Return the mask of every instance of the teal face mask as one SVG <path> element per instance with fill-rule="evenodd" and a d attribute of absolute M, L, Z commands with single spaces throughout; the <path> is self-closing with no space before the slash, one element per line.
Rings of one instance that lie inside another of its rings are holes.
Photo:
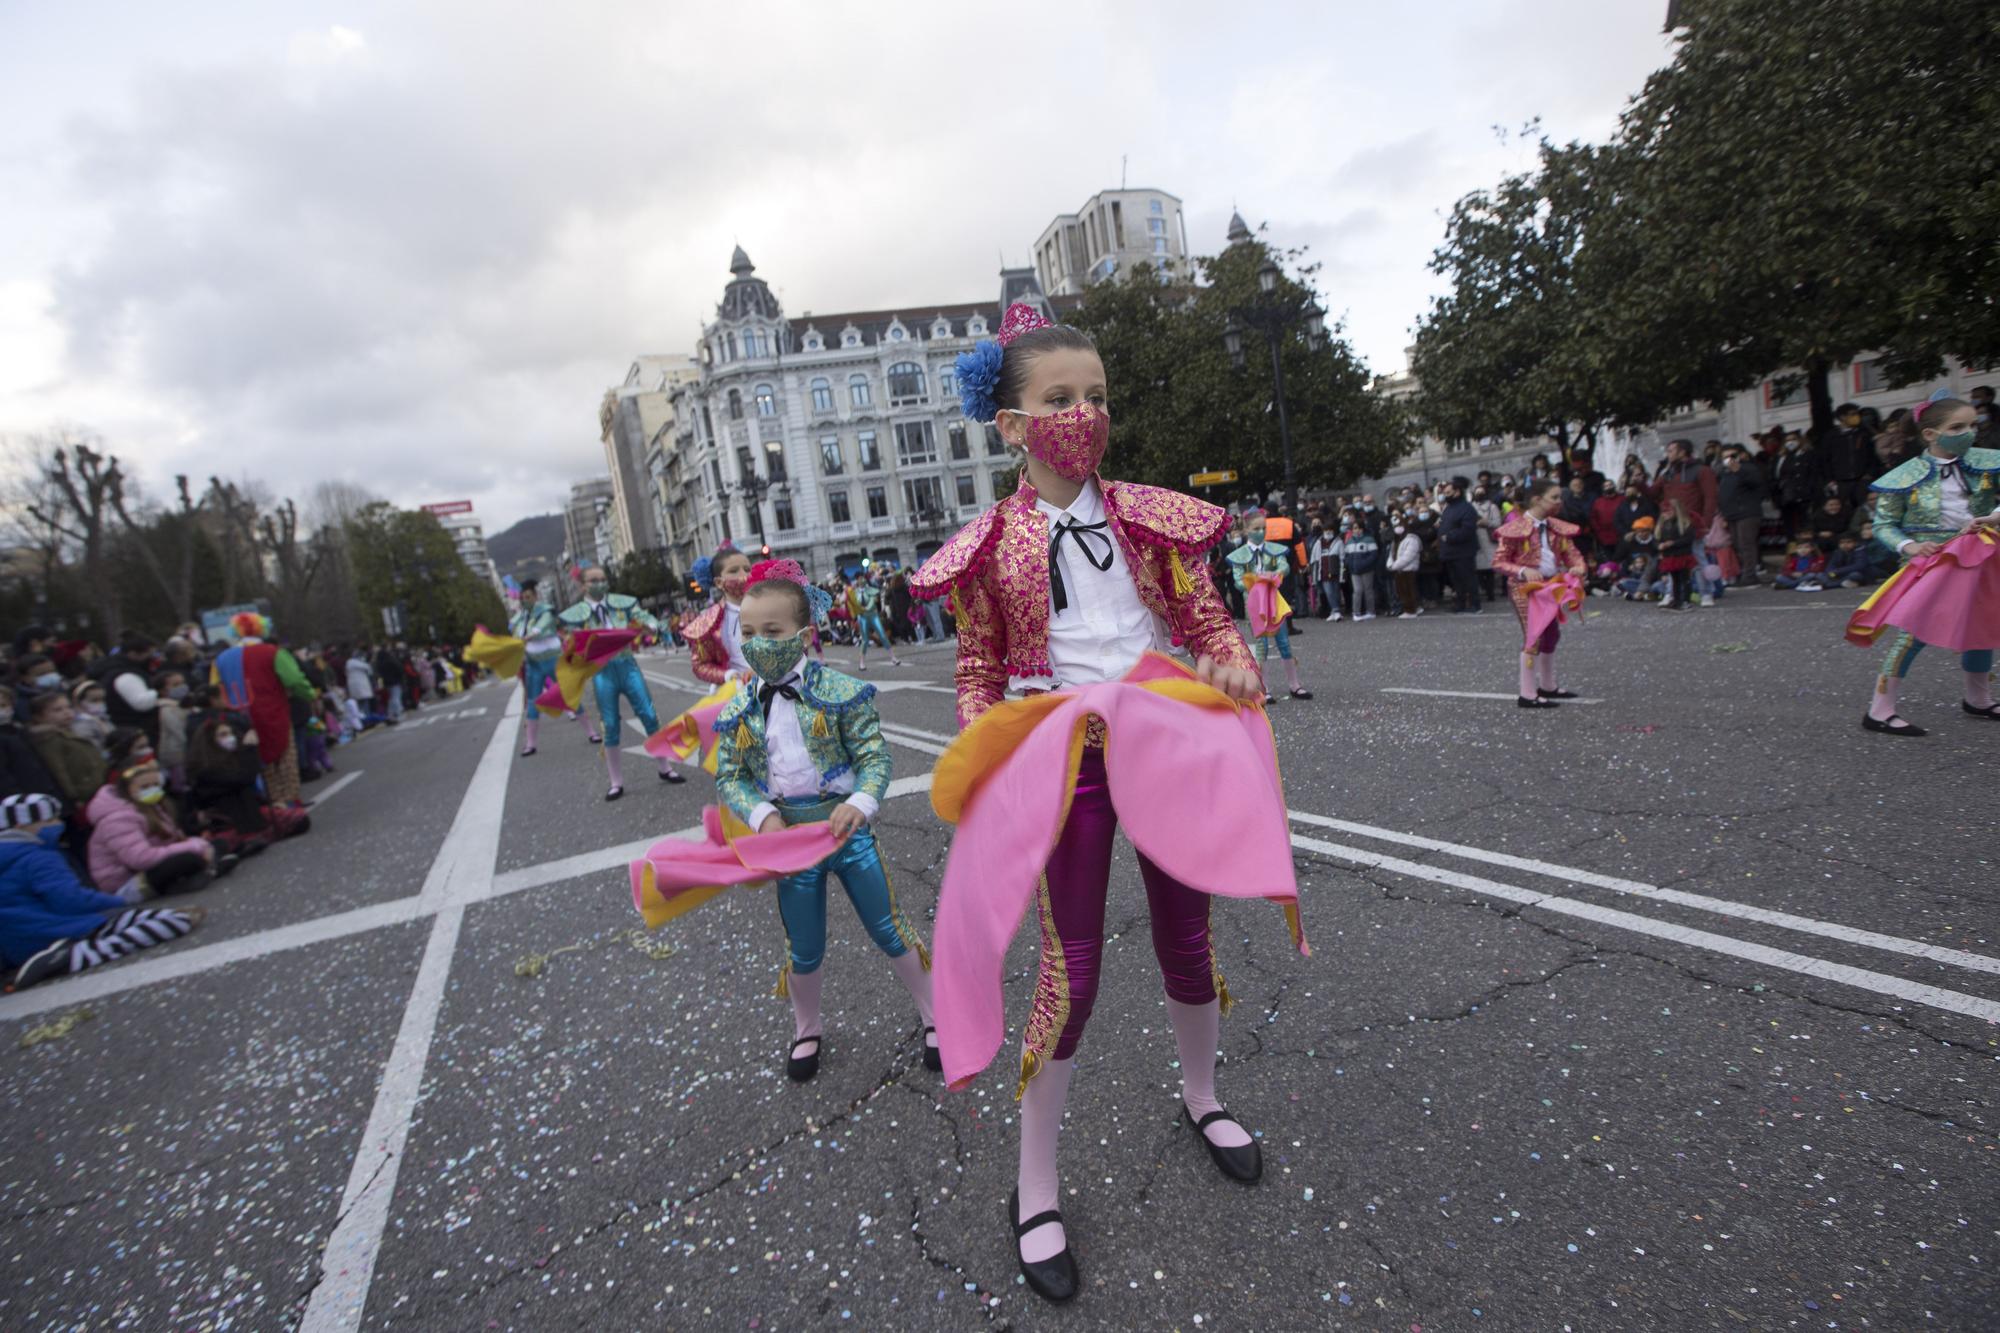
<path fill-rule="evenodd" d="M 1954 456 L 1962 456 L 1971 448 L 1976 438 L 1976 433 L 1970 430 L 1953 434 L 1941 434 L 1935 439 L 1938 448 Z"/>
<path fill-rule="evenodd" d="M 752 637 L 743 641 L 740 646 L 745 662 L 756 675 L 767 683 L 783 681 L 802 658 L 805 648 L 801 632 L 785 638 Z"/>
<path fill-rule="evenodd" d="M 594 582 L 586 583 L 586 594 L 591 601 L 602 601 L 608 594 L 608 583 Z"/>

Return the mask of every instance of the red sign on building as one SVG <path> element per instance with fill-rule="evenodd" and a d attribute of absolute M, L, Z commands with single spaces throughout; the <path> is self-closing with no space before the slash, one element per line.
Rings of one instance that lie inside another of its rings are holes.
<path fill-rule="evenodd" d="M 423 510 L 437 516 L 471 513 L 474 507 L 472 501 L 457 501 L 427 504 L 420 506 Z"/>

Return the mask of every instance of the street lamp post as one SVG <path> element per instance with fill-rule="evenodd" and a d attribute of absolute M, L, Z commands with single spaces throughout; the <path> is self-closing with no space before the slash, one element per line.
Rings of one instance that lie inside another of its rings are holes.
<path fill-rule="evenodd" d="M 1232 308 L 1224 325 L 1224 345 L 1236 369 L 1244 369 L 1246 361 L 1242 335 L 1245 327 L 1264 334 L 1270 350 L 1284 471 L 1287 509 L 1295 518 L 1299 508 L 1281 351 L 1284 341 L 1298 327 L 1303 326 L 1309 350 L 1318 351 L 1324 337 L 1324 311 L 1309 297 L 1279 293 L 1281 272 L 1276 263 L 1267 258 L 1258 271 L 1259 298 L 1248 306 Z"/>

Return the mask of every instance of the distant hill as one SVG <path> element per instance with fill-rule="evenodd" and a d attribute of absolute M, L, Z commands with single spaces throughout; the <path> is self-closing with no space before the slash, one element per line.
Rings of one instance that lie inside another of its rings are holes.
<path fill-rule="evenodd" d="M 487 540 L 488 552 L 496 568 L 503 576 L 511 574 L 518 579 L 544 576 L 559 561 L 565 538 L 564 518 L 559 512 L 525 518 Z"/>

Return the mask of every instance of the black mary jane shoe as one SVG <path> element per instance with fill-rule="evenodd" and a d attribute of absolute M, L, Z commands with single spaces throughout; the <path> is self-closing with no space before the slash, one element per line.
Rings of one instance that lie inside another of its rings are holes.
<path fill-rule="evenodd" d="M 619 800 L 623 794 L 623 790 L 622 785 L 612 787 L 607 791 L 604 799 L 607 803 Z"/>
<path fill-rule="evenodd" d="M 1968 715 L 1989 720 L 2000 721 L 2000 703 L 1981 708 L 1962 700 L 1961 705 L 1962 711 Z"/>
<path fill-rule="evenodd" d="M 1306 701 L 1311 701 L 1314 697 L 1313 693 L 1309 690 L 1302 688 L 1289 690 L 1290 697 L 1294 699 Z"/>
<path fill-rule="evenodd" d="M 941 1048 L 934 1044 L 935 1027 L 925 1027 L 923 1035 L 923 1062 L 926 1068 L 933 1072 L 942 1072 Z"/>
<path fill-rule="evenodd" d="M 667 783 L 677 785 L 687 782 L 687 778 L 677 770 L 671 769 L 658 774 L 660 780 Z"/>
<path fill-rule="evenodd" d="M 1047 1302 L 1058 1304 L 1074 1299 L 1080 1288 L 1080 1279 L 1075 1259 L 1066 1241 L 1064 1249 L 1049 1259 L 1031 1262 L 1020 1256 L 1019 1242 L 1025 1235 L 1048 1223 L 1063 1224 L 1061 1213 L 1053 1208 L 1024 1221 L 1017 1221 L 1019 1207 L 1017 1190 L 1009 1195 L 1008 1220 L 1013 1233 L 1018 1267 L 1029 1288 Z"/>
<path fill-rule="evenodd" d="M 1206 1127 L 1219 1121 L 1227 1121 L 1242 1127 L 1226 1110 L 1217 1110 L 1198 1119 L 1183 1102 L 1182 1117 L 1194 1128 L 1198 1137 L 1217 1167 L 1225 1176 L 1245 1184 L 1256 1184 L 1261 1178 L 1262 1166 L 1261 1151 L 1254 1138 L 1246 1145 L 1227 1147 L 1218 1145 L 1205 1134 Z"/>
<path fill-rule="evenodd" d="M 1537 694 L 1539 699 L 1562 700 L 1569 700 L 1579 697 L 1576 693 L 1565 688 L 1559 688 L 1553 689 L 1538 689 Z"/>
<path fill-rule="evenodd" d="M 794 1082 L 805 1082 L 811 1080 L 818 1071 L 823 1038 L 818 1035 L 796 1039 L 791 1048 L 786 1069 L 788 1077 Z M 809 1043 L 812 1047 L 811 1051 L 803 1056 L 799 1054 L 799 1048 Z"/>
<path fill-rule="evenodd" d="M 1530 698 L 1517 695 L 1517 707 L 1525 709 L 1546 709 L 1555 708 L 1560 706 L 1555 699 L 1543 697 Z"/>
<path fill-rule="evenodd" d="M 530 746 L 521 750 L 519 753 L 521 757 L 528 757 L 537 753 L 537 747 Z"/>
<path fill-rule="evenodd" d="M 1920 737 L 1928 734 L 1926 729 L 1909 723 L 1898 715 L 1894 715 L 1886 721 L 1875 719 L 1865 713 L 1862 722 L 1864 730 L 1902 737 Z M 1904 724 L 1900 726 L 1894 725 L 1899 722 Z"/>

